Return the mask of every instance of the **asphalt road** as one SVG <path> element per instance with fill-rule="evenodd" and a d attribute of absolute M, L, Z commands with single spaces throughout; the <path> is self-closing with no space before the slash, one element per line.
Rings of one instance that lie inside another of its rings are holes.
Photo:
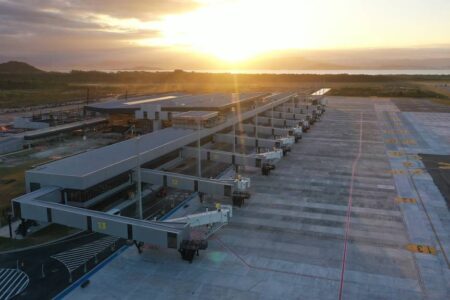
<path fill-rule="evenodd" d="M 69 273 L 64 265 L 51 257 L 52 255 L 90 243 L 104 237 L 104 235 L 95 233 L 83 232 L 72 237 L 44 246 L 27 250 L 10 253 L 6 253 L 0 255 L 0 268 L 17 268 L 17 266 L 29 276 L 30 282 L 27 288 L 19 295 L 14 299 L 50 299 L 55 296 L 64 289 L 71 284 L 69 281 Z M 124 239 L 119 241 L 113 252 L 109 247 L 99 254 L 97 263 L 93 260 L 89 261 L 86 266 L 86 271 L 90 270 L 103 260 L 107 258 L 124 244 Z M 72 283 L 76 280 L 85 273 L 84 267 L 80 267 L 72 273 Z"/>
<path fill-rule="evenodd" d="M 391 101 L 403 112 L 435 112 L 450 113 L 450 106 L 431 101 L 431 100 L 419 98 L 392 98 Z"/>
<path fill-rule="evenodd" d="M 448 209 L 450 209 L 450 155 L 440 155 L 420 154 L 423 162 L 428 172 L 432 177 L 434 182 L 439 189 L 446 201 Z"/>

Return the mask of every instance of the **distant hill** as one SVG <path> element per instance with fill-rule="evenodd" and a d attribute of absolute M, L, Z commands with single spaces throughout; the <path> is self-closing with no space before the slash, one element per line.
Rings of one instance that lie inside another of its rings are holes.
<path fill-rule="evenodd" d="M 38 73 L 44 73 L 45 71 L 39 69 L 29 64 L 23 62 L 15 61 L 11 61 L 4 63 L 0 63 L 0 73 L 19 73 L 23 74 Z"/>
<path fill-rule="evenodd" d="M 139 66 L 135 66 L 137 67 L 126 68 L 122 68 L 117 70 L 124 71 L 147 71 L 164 70 L 161 68 L 157 67 Z"/>

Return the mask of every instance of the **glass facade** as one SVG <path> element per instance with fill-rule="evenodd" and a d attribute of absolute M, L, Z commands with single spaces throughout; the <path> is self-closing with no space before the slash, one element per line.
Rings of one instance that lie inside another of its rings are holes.
<path fill-rule="evenodd" d="M 131 180 L 131 172 L 125 172 L 115 177 L 100 183 L 85 190 L 66 189 L 62 192 L 67 194 L 67 202 L 75 202 L 82 203 L 94 198 L 97 196 L 102 194 L 114 188 Z"/>

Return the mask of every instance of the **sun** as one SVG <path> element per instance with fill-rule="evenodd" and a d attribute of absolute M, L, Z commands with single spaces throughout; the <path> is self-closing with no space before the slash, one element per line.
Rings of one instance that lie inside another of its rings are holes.
<path fill-rule="evenodd" d="M 276 1 L 214 1 L 199 9 L 184 14 L 167 16 L 161 20 L 159 26 L 160 37 L 156 39 L 149 39 L 146 43 L 187 49 L 214 56 L 222 61 L 235 64 L 274 50 L 299 47 L 299 41 L 304 40 L 306 31 L 297 21 L 299 16 L 297 2 L 292 0 L 285 3 L 296 6 L 291 9 L 287 9 L 283 15 L 274 15 L 274 8 L 278 5 Z M 293 30 L 285 30 L 290 28 Z"/>
<path fill-rule="evenodd" d="M 252 24 L 241 18 L 243 13 L 236 14 L 236 7 L 225 5 L 219 6 L 211 6 L 180 16 L 167 17 L 164 21 L 161 27 L 161 31 L 163 38 L 167 42 L 176 46 L 190 48 L 199 52 L 212 55 L 222 60 L 229 62 L 237 62 L 245 60 L 268 49 L 256 42 L 254 37 L 257 32 Z"/>

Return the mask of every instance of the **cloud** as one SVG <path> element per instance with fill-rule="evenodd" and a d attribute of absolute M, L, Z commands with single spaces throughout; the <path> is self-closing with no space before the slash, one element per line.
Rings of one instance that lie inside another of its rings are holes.
<path fill-rule="evenodd" d="M 137 18 L 143 20 L 156 19 L 162 15 L 182 13 L 196 8 L 200 5 L 195 1 L 172 0 L 141 1 L 137 0 L 126 1 L 124 0 L 81 0 L 77 1 L 70 1 L 68 6 L 73 9 L 85 11 L 92 11 L 101 12 L 108 15 L 119 18 Z"/>
<path fill-rule="evenodd" d="M 352 36 L 353 29 L 363 28 L 361 20 L 348 17 L 349 23 L 341 22 L 344 16 L 351 14 L 361 18 L 363 9 L 353 13 L 354 8 L 332 2 L 335 6 L 344 8 L 345 15 L 329 9 L 321 12 L 321 21 L 317 22 L 314 13 L 322 1 L 303 1 L 195 0 L 0 0 L 0 60 L 23 60 L 44 68 L 98 68 L 129 67 L 143 65 L 165 68 L 210 68 L 219 63 L 216 58 L 203 54 L 208 52 L 194 51 L 192 45 L 199 42 L 214 46 L 215 52 L 232 50 L 237 37 L 241 36 L 240 48 L 261 49 L 267 41 L 278 45 L 290 33 L 289 40 L 305 43 L 305 48 L 314 49 L 321 46 L 308 47 L 308 37 L 313 45 L 321 45 L 321 41 L 330 42 L 334 39 L 346 45 L 366 40 Z M 419 51 L 370 51 L 366 49 L 360 51 L 299 51 L 295 49 L 275 55 L 271 53 L 273 59 L 258 59 L 255 68 L 271 67 L 276 68 L 298 67 L 297 61 L 322 61 L 330 64 L 345 65 L 389 58 L 403 59 L 448 58 L 448 35 L 445 29 L 448 22 L 443 16 L 447 10 L 439 7 L 432 19 L 416 18 L 397 5 L 402 13 L 390 13 L 393 18 L 383 15 L 383 22 L 377 23 L 368 18 L 366 31 L 360 30 L 363 35 L 383 42 L 388 47 L 403 39 L 406 46 L 408 38 L 426 43 L 447 43 L 436 50 L 429 48 Z M 305 2 L 305 9 L 292 9 L 282 3 L 298 4 Z M 422 20 L 420 26 L 412 28 L 412 21 Z M 286 11 L 291 11 L 294 17 L 288 18 Z M 227 12 L 221 8 L 225 5 L 230 6 Z M 434 5 L 420 4 L 424 6 L 431 9 Z M 376 32 L 375 27 L 383 34 L 369 34 Z M 383 4 L 374 7 L 385 8 Z M 252 1 L 258 6 L 251 6 Z M 406 23 L 408 30 L 403 30 Z M 421 37 L 433 36 L 427 39 Z"/>
<path fill-rule="evenodd" d="M 118 18 L 135 18 L 146 21 L 158 19 L 161 15 L 177 14 L 198 8 L 200 5 L 197 1 L 181 0 L 154 0 L 152 1 L 144 0 L 59 0 L 18 0 L 14 1 L 8 1 L 10 4 L 14 3 L 26 7 L 32 7 L 34 12 L 38 11 L 57 12 L 64 12 L 64 14 L 103 14 Z"/>
<path fill-rule="evenodd" d="M 75 28 L 80 29 L 84 29 L 93 28 L 93 24 L 80 19 L 75 16 L 68 14 L 59 13 L 55 11 L 43 10 L 43 9 L 17 2 L 2 1 L 0 4 L 0 19 L 2 24 L 5 25 L 17 26 L 20 24 L 19 28 L 26 28 L 29 30 L 33 29 L 37 31 L 41 27 Z M 38 27 L 32 27 L 33 25 Z"/>
<path fill-rule="evenodd" d="M 46 55 L 63 58 L 65 55 L 69 61 L 76 61 L 76 57 L 81 58 L 95 49 L 105 56 L 112 49 L 126 49 L 132 52 L 131 41 L 155 37 L 159 35 L 158 29 L 154 26 L 155 22 L 165 15 L 179 13 L 196 8 L 199 4 L 195 1 L 168 0 L 158 1 L 112 0 L 98 0 L 92 1 L 74 0 L 0 0 L 0 38 L 2 46 L 0 48 L 0 56 L 10 58 L 37 57 L 42 58 Z"/>

